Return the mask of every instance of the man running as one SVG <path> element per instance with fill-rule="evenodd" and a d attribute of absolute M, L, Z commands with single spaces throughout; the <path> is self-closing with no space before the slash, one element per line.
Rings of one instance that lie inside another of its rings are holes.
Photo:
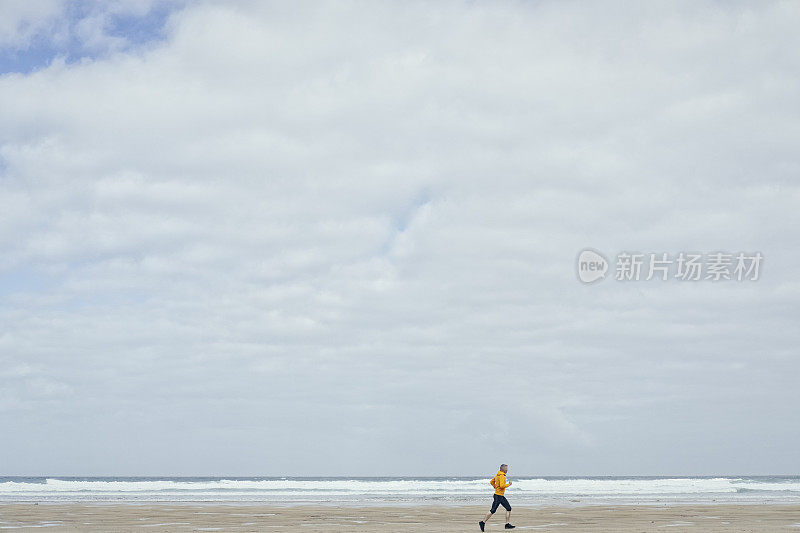
<path fill-rule="evenodd" d="M 493 498 L 493 503 L 490 511 L 483 520 L 479 522 L 480 530 L 484 531 L 485 526 L 501 504 L 506 510 L 506 520 L 505 529 L 512 529 L 516 527 L 510 524 L 511 507 L 504 494 L 506 488 L 511 486 L 512 482 L 507 482 L 506 475 L 509 467 L 505 464 L 502 464 L 497 474 L 490 480 L 490 484 L 496 489 Z"/>

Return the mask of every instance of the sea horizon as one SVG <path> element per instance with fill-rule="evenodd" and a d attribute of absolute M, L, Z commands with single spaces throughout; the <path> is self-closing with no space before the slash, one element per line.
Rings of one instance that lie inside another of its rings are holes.
<path fill-rule="evenodd" d="M 487 476 L 0 476 L 0 502 L 83 503 L 91 502 L 136 503 L 168 502 L 175 503 L 267 503 L 279 505 L 324 504 L 345 505 L 405 505 L 410 504 L 471 505 L 484 503 L 491 494 Z M 523 476 L 511 476 L 514 485 L 506 493 L 518 506 L 542 506 L 612 504 L 705 504 L 800 503 L 800 475 L 618 476 Z"/>

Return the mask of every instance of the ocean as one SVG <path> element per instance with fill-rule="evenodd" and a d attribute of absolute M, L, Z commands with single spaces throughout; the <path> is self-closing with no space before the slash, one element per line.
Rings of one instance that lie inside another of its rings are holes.
<path fill-rule="evenodd" d="M 441 504 L 451 505 L 488 504 L 492 493 L 487 477 L 151 477 L 0 477 L 0 502 L 40 502 L 44 503 L 83 502 L 143 503 L 148 502 L 222 502 L 237 503 L 366 505 Z M 648 477 L 511 477 L 514 484 L 506 493 L 512 504 L 530 506 L 611 504 L 746 503 L 800 503 L 800 476 Z"/>

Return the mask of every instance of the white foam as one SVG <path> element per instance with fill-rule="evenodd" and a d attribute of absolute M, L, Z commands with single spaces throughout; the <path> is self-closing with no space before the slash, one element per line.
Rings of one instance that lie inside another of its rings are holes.
<path fill-rule="evenodd" d="M 100 479 L 80 480 L 49 478 L 42 482 L 16 480 L 0 482 L 0 501 L 52 500 L 57 501 L 93 500 L 100 501 L 132 500 L 141 501 L 290 501 L 322 502 L 355 500 L 438 501 L 476 502 L 486 498 L 492 492 L 487 479 L 233 479 L 207 480 L 177 479 L 153 480 L 104 480 Z M 670 501 L 681 498 L 688 500 L 776 499 L 800 501 L 800 482 L 797 478 L 782 480 L 773 478 L 767 480 L 719 477 L 715 478 L 616 479 L 608 478 L 545 479 L 541 478 L 515 479 L 510 494 L 519 501 L 599 501 L 603 500 Z"/>

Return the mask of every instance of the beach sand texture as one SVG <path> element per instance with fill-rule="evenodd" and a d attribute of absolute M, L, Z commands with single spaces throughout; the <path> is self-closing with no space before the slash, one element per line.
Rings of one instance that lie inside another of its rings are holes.
<path fill-rule="evenodd" d="M 0 504 L 0 529 L 11 531 L 127 531 L 150 532 L 216 531 L 389 532 L 412 532 L 425 531 L 448 532 L 479 531 L 477 523 L 487 511 L 486 507 L 465 506 L 373 507 L 302 506 L 282 507 L 263 505 L 177 504 L 30 504 Z M 800 505 L 757 505 L 603 506 L 532 508 L 514 508 L 512 521 L 520 531 L 584 532 L 759 532 L 800 531 Z M 487 526 L 487 531 L 502 531 L 504 513 L 498 512 Z"/>

